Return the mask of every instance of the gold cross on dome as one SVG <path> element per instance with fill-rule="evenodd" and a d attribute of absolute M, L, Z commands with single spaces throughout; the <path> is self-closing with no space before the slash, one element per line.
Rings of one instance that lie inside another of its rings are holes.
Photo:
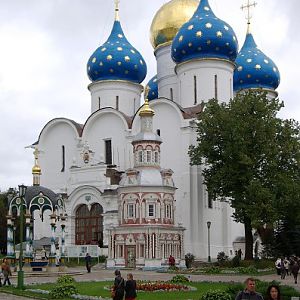
<path fill-rule="evenodd" d="M 38 156 L 40 152 L 36 146 L 33 153 L 36 160 L 37 158 L 38 160 Z"/>
<path fill-rule="evenodd" d="M 247 0 L 247 4 L 241 6 L 242 11 L 243 10 L 247 10 L 247 16 L 246 16 L 248 27 L 248 33 L 250 33 L 250 20 L 252 19 L 252 15 L 251 15 L 250 11 L 252 7 L 254 8 L 257 4 L 254 0 L 251 4 L 250 1 L 251 0 Z"/>
<path fill-rule="evenodd" d="M 115 4 L 115 20 L 119 21 L 119 6 L 120 0 L 114 0 Z"/>

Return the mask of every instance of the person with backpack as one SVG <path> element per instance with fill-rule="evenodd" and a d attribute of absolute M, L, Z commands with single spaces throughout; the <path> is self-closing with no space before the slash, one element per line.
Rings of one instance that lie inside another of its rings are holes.
<path fill-rule="evenodd" d="M 113 299 L 114 300 L 123 300 L 125 289 L 125 280 L 122 278 L 121 273 L 119 270 L 115 270 L 115 277 L 114 284 L 111 291 L 111 295 Z"/>

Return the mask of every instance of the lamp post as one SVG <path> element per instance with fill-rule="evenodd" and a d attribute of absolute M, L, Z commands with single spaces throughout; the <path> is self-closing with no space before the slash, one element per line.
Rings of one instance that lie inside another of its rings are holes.
<path fill-rule="evenodd" d="M 13 245 L 14 261 L 14 268 L 16 265 L 16 246 L 15 248 L 16 244 L 16 230 L 17 228 L 15 222 L 15 217 L 14 219 L 13 234 Z"/>
<path fill-rule="evenodd" d="M 211 262 L 210 249 L 210 232 L 211 222 L 209 221 L 207 221 L 208 235 L 208 262 Z"/>
<path fill-rule="evenodd" d="M 65 263 L 65 234 L 66 220 L 67 214 L 62 214 L 60 218 L 61 224 L 61 251 L 60 255 L 61 257 L 61 261 L 60 265 L 63 267 Z"/>
<path fill-rule="evenodd" d="M 23 185 L 19 185 L 19 200 L 18 198 L 20 205 L 20 244 L 19 261 L 19 265 L 18 278 L 17 287 L 20 289 L 24 289 L 24 280 L 23 261 L 23 242 L 24 216 L 24 206 L 23 208 L 24 202 L 24 198 L 27 188 L 28 187 L 22 184 Z"/>

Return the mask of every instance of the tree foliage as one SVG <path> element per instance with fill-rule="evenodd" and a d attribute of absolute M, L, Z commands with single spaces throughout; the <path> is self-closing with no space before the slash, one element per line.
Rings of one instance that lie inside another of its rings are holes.
<path fill-rule="evenodd" d="M 252 229 L 281 220 L 284 212 L 292 201 L 299 203 L 300 195 L 299 172 L 300 152 L 299 135 L 300 131 L 299 124 L 293 120 L 282 120 L 277 115 L 284 104 L 278 99 L 269 99 L 262 91 L 249 91 L 239 94 L 227 104 L 220 103 L 216 100 L 210 100 L 205 107 L 204 113 L 200 114 L 197 131 L 198 146 L 192 146 L 189 152 L 191 159 L 191 164 L 197 165 L 204 164 L 205 167 L 203 171 L 204 181 L 210 195 L 217 199 L 229 201 L 234 210 L 233 219 L 244 224 L 246 242 L 245 259 L 253 259 L 253 242 Z"/>

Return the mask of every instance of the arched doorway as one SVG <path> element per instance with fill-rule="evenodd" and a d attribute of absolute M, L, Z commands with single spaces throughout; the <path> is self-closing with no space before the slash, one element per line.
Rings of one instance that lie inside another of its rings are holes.
<path fill-rule="evenodd" d="M 92 205 L 89 212 L 87 205 L 80 205 L 76 211 L 76 215 L 75 224 L 76 224 L 75 231 L 75 241 L 77 245 L 85 245 L 89 244 L 98 245 L 99 247 L 103 247 L 103 207 L 97 203 Z"/>

